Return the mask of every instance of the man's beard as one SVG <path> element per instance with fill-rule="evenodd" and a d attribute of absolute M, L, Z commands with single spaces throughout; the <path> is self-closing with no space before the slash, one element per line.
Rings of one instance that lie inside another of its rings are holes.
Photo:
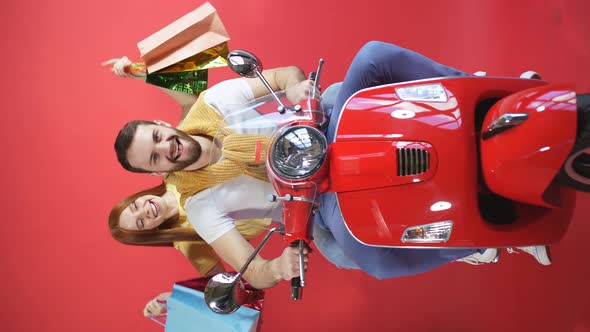
<path fill-rule="evenodd" d="M 184 150 L 184 154 L 187 159 L 183 160 L 177 160 L 173 161 L 174 165 L 172 171 L 179 171 L 183 170 L 188 167 L 194 163 L 200 158 L 202 151 L 200 144 L 190 136 L 180 130 L 176 130 L 176 137 L 172 138 L 174 139 L 178 138 L 182 145 Z"/>

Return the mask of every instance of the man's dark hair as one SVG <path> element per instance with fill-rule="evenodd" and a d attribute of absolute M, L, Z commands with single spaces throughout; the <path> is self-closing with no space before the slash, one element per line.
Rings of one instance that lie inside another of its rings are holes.
<path fill-rule="evenodd" d="M 132 142 L 138 126 L 141 125 L 149 125 L 154 124 L 154 122 L 141 120 L 135 120 L 127 123 L 120 131 L 116 139 L 114 146 L 117 155 L 117 159 L 124 168 L 129 171 L 139 173 L 147 173 L 151 172 L 144 169 L 131 166 L 127 158 L 127 153 L 130 146 Z"/>

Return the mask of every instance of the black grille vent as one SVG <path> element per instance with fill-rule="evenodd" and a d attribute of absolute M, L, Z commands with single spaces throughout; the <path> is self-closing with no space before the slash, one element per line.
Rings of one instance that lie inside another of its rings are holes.
<path fill-rule="evenodd" d="M 409 176 L 421 174 L 427 172 L 429 169 L 429 154 L 427 150 L 416 148 L 400 148 L 397 150 L 398 164 L 398 176 Z"/>

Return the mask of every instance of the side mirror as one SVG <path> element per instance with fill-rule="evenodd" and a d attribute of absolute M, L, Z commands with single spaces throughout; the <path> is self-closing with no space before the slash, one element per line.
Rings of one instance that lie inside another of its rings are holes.
<path fill-rule="evenodd" d="M 247 294 L 238 274 L 234 274 L 225 272 L 216 275 L 211 278 L 207 284 L 204 295 L 205 301 L 211 310 L 218 314 L 229 314 L 235 312 L 243 304 Z"/>
<path fill-rule="evenodd" d="M 216 313 L 221 314 L 229 314 L 235 312 L 245 301 L 247 294 L 243 284 L 240 279 L 249 265 L 263 247 L 274 232 L 284 233 L 284 224 L 277 227 L 270 229 L 264 238 L 250 256 L 239 272 L 235 274 L 225 272 L 216 275 L 211 278 L 207 284 L 204 294 L 205 301 L 209 308 Z"/>
<path fill-rule="evenodd" d="M 231 69 L 236 73 L 241 76 L 249 78 L 253 78 L 258 77 L 262 70 L 262 65 L 256 56 L 246 51 L 241 50 L 237 50 L 232 52 L 228 54 L 228 64 Z"/>

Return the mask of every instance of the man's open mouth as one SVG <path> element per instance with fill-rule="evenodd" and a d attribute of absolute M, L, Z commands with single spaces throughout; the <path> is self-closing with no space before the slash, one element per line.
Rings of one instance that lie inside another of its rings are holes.
<path fill-rule="evenodd" d="M 177 137 L 172 140 L 171 145 L 171 159 L 172 161 L 176 161 L 181 157 L 184 150 L 184 148 L 178 137 Z"/>

